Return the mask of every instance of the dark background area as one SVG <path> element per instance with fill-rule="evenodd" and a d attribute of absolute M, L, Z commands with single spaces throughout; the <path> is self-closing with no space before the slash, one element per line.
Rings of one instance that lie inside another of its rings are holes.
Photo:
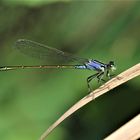
<path fill-rule="evenodd" d="M 0 66 L 13 65 L 32 65 L 51 64 L 51 61 L 42 61 L 25 55 L 12 48 L 14 46 L 16 39 L 24 38 L 39 42 L 85 58 L 92 58 L 107 63 L 111 60 L 115 61 L 117 68 L 115 72 L 116 75 L 138 63 L 140 59 L 140 1 L 126 1 L 100 2 L 90 1 L 86 2 L 70 1 L 56 1 L 32 0 L 28 1 L 4 0 L 0 4 Z M 94 71 L 76 70 L 56 70 L 23 70 L 0 72 L 0 138 L 3 140 L 34 140 L 39 138 L 41 134 L 69 108 L 80 99 L 88 93 L 86 79 L 88 76 L 94 73 Z M 59 126 L 58 126 L 48 138 L 50 140 L 74 140 L 78 139 L 83 140 L 100 140 L 107 136 L 135 116 L 140 112 L 140 78 L 138 77 L 116 88 L 99 98 L 83 107 L 67 119 Z M 95 79 L 92 83 L 94 89 L 100 86 Z"/>

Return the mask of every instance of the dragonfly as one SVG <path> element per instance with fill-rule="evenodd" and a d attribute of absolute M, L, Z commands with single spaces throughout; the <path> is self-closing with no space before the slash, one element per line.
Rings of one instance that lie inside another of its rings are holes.
<path fill-rule="evenodd" d="M 56 60 L 60 60 L 59 59 L 65 62 L 72 62 L 70 61 L 76 62 L 76 64 L 70 65 L 30 65 L 20 65 L 8 66 L 4 66 L 0 67 L 0 71 L 5 71 L 21 69 L 33 69 L 31 68 L 38 69 L 78 69 L 95 71 L 96 73 L 93 74 L 88 77 L 87 76 L 86 82 L 87 80 L 88 91 L 91 92 L 92 90 L 90 83 L 93 79 L 97 78 L 98 82 L 105 81 L 103 78 L 106 77 L 109 79 L 112 77 L 111 72 L 112 72 L 117 69 L 116 68 L 114 61 L 109 61 L 108 63 L 104 63 L 97 60 L 91 59 L 81 58 L 74 55 L 57 49 L 40 43 L 25 39 L 18 39 L 15 43 L 14 47 L 23 53 L 30 56 L 35 57 L 46 60 L 50 60 L 55 58 Z"/>

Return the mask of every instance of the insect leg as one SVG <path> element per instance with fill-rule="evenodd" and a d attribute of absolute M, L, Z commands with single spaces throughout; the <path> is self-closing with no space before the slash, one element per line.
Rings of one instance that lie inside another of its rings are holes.
<path fill-rule="evenodd" d="M 104 75 L 104 72 L 102 72 L 97 75 L 98 81 L 99 84 L 101 80 L 104 82 L 106 81 L 103 79 L 102 79 Z"/>
<path fill-rule="evenodd" d="M 110 79 L 116 75 L 114 74 L 110 75 L 109 70 L 107 70 L 106 74 L 106 78 L 107 76 L 109 80 Z"/>
<path fill-rule="evenodd" d="M 98 77 L 96 76 L 100 73 L 95 73 L 97 74 L 92 75 L 87 78 L 87 83 L 89 92 L 93 91 L 92 90 L 92 88 L 91 88 L 89 83 L 90 83 L 93 78 Z"/>

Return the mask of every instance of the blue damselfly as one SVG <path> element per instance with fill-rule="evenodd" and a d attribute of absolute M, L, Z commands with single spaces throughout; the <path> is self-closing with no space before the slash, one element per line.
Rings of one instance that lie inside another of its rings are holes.
<path fill-rule="evenodd" d="M 97 78 L 98 80 L 98 82 L 103 81 L 104 81 L 103 77 L 105 76 L 109 78 L 110 79 L 111 77 L 110 72 L 115 70 L 116 69 L 114 63 L 114 61 L 108 61 L 110 62 L 106 64 L 96 60 L 92 59 L 90 59 L 80 58 L 73 55 L 59 50 L 55 48 L 50 47 L 46 45 L 41 44 L 36 42 L 24 39 L 18 39 L 15 44 L 15 48 L 16 48 L 21 51 L 21 52 L 31 56 L 40 58 L 46 60 L 44 59 L 48 60 L 54 58 L 63 60 L 68 62 L 69 61 L 74 61 L 78 64 L 74 65 L 45 65 L 27 66 L 18 65 L 14 66 L 4 66 L 0 67 L 0 71 L 4 71 L 20 69 L 29 69 L 33 68 L 38 69 L 48 69 L 52 68 L 63 69 L 83 69 L 96 71 L 96 73 L 92 75 L 87 78 L 87 83 L 89 91 L 91 91 L 92 90 L 89 83 L 90 83 L 92 79 Z"/>

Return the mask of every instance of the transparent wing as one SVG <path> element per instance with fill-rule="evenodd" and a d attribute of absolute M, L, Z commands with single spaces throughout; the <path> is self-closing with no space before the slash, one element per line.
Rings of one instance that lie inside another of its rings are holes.
<path fill-rule="evenodd" d="M 41 44 L 36 42 L 24 39 L 21 39 L 17 40 L 14 47 L 21 51 L 23 53 L 27 55 L 41 59 L 48 61 L 63 62 L 68 62 L 75 61 L 79 63 L 83 63 L 82 64 L 88 61 L 88 59 L 80 58 L 75 56 L 68 53 L 66 53 L 55 48 L 50 47 L 46 45 Z"/>

